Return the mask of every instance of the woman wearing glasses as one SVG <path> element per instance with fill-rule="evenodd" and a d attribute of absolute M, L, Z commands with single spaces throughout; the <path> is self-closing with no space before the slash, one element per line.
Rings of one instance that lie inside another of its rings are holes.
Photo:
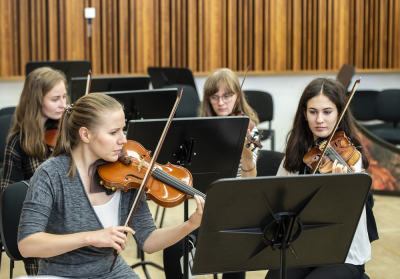
<path fill-rule="evenodd" d="M 239 81 L 235 73 L 229 69 L 225 68 L 213 71 L 206 80 L 203 91 L 203 100 L 197 113 L 201 117 L 229 116 L 233 110 L 240 111 L 247 115 L 254 124 L 254 128 L 246 130 L 256 139 L 258 139 L 258 131 L 256 126 L 259 122 L 257 115 L 249 105 L 241 91 Z M 167 279 L 178 278 L 182 278 L 182 271 L 179 263 L 183 253 L 183 240 L 164 250 L 164 268 Z M 246 139 L 244 145 L 240 163 L 238 168 L 237 177 L 256 177 L 257 173 L 256 167 L 257 155 L 258 149 L 245 148 L 249 141 Z M 222 275 L 224 279 L 240 279 L 245 278 L 245 272 L 239 272 L 237 273 L 231 273 Z M 197 237 L 198 229 L 191 233 Z M 239 98 L 238 102 L 235 101 Z M 236 102 L 236 108 L 234 107 Z"/>

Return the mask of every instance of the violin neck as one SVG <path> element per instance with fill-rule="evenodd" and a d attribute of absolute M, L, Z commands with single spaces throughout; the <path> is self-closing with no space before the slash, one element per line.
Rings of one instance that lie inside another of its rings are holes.
<path fill-rule="evenodd" d="M 353 171 L 346 162 L 340 155 L 333 147 L 328 147 L 325 154 L 329 157 L 329 158 L 333 163 L 336 159 L 338 162 L 338 164 L 341 164 L 347 168 L 347 173 L 353 173 Z"/>
<path fill-rule="evenodd" d="M 206 195 L 194 188 L 184 183 L 173 176 L 165 172 L 161 169 L 157 168 L 156 167 L 152 174 L 153 177 L 165 183 L 186 194 L 193 196 L 196 194 L 204 199 L 206 199 Z"/>

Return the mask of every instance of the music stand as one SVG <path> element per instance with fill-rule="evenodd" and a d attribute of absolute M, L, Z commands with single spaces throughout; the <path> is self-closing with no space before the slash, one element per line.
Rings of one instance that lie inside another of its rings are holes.
<path fill-rule="evenodd" d="M 142 90 L 149 89 L 150 80 L 150 76 L 131 76 L 129 77 L 95 77 L 91 79 L 90 93 L 93 92 L 106 92 L 121 91 Z M 71 79 L 70 92 L 71 102 L 74 102 L 85 94 L 87 82 L 87 77 L 75 77 Z"/>
<path fill-rule="evenodd" d="M 364 206 L 372 180 L 368 174 L 343 174 L 291 176 L 285 177 L 265 177 L 234 179 L 225 179 L 214 182 L 208 189 L 206 202 L 199 233 L 192 274 L 202 274 L 270 269 L 281 268 L 281 278 L 285 278 L 286 267 L 298 267 L 343 264 L 346 258 Z M 287 231 L 278 233 L 280 227 L 287 227 Z M 284 252 L 289 248 L 289 254 Z M 289 245 L 282 245 L 281 241 Z"/>
<path fill-rule="evenodd" d="M 157 162 L 161 164 L 171 163 L 181 165 L 189 169 L 193 177 L 193 187 L 204 193 L 211 182 L 221 178 L 236 177 L 243 147 L 245 135 L 249 124 L 249 118 L 246 116 L 233 116 L 231 117 L 207 117 L 185 118 L 173 119 L 158 157 Z M 165 125 L 167 119 L 158 119 L 156 120 L 145 120 L 129 121 L 127 132 L 127 139 L 134 140 L 143 144 L 145 149 L 154 151 L 156 147 Z M 184 278 L 188 278 L 188 253 L 189 249 L 188 244 L 188 236 L 186 236 L 184 242 L 184 250 L 183 254 L 184 258 Z M 184 203 L 184 220 L 188 220 L 188 203 L 186 199 Z"/>
<path fill-rule="evenodd" d="M 88 75 L 88 72 L 91 68 L 91 62 L 86 60 L 67 60 L 63 61 L 31 61 L 26 63 L 25 70 L 26 76 L 31 72 L 36 69 L 42 67 L 50 67 L 54 69 L 62 71 L 66 75 L 67 83 L 70 84 L 71 78 L 76 77 L 83 77 Z"/>
<path fill-rule="evenodd" d="M 177 90 L 176 88 L 172 89 L 167 89 L 145 90 L 124 91 L 108 92 L 103 93 L 110 96 L 124 104 L 124 109 L 125 117 L 127 121 L 131 120 L 142 119 L 149 119 L 168 118 L 176 100 Z"/>
<path fill-rule="evenodd" d="M 184 68 L 162 67 L 148 67 L 148 72 L 153 88 L 163 88 L 164 86 L 177 84 L 184 85 L 189 85 L 193 87 L 197 91 L 192 72 L 189 68 Z"/>

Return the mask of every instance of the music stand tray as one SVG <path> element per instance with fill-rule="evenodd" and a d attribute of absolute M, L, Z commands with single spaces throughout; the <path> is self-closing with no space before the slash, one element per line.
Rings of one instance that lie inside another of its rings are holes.
<path fill-rule="evenodd" d="M 364 206 L 372 180 L 368 174 L 331 174 L 314 176 L 310 175 L 281 177 L 266 177 L 234 179 L 223 179 L 215 182 L 208 188 L 205 208 L 200 228 L 196 253 L 192 273 L 199 274 L 260 270 L 265 270 L 273 268 L 280 268 L 283 260 L 284 267 L 298 267 L 343 264 L 346 258 Z M 282 260 L 278 244 L 272 249 L 273 244 L 277 237 L 278 221 L 291 214 L 297 217 L 285 225 L 289 232 L 286 239 L 290 245 L 284 245 L 289 251 Z"/>

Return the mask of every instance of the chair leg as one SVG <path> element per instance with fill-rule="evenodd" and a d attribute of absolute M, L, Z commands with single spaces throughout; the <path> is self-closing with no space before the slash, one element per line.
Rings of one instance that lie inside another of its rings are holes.
<path fill-rule="evenodd" d="M 13 271 L 14 265 L 14 261 L 10 259 L 10 279 L 13 278 Z"/>
<path fill-rule="evenodd" d="M 274 131 L 271 131 L 271 151 L 275 151 L 275 138 Z"/>
<path fill-rule="evenodd" d="M 159 228 L 162 228 L 163 223 L 166 209 L 164 206 L 163 210 L 162 215 L 160 222 L 160 224 Z"/>

